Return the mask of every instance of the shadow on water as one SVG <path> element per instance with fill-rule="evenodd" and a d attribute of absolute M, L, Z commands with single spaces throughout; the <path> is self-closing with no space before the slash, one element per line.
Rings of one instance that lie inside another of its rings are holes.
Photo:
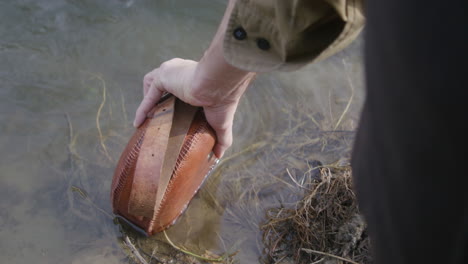
<path fill-rule="evenodd" d="M 140 251 L 143 257 L 154 262 L 187 263 L 190 259 L 168 245 L 163 235 L 147 238 L 140 236 L 127 227 L 115 224 L 110 208 L 109 191 L 114 166 L 133 130 L 131 123 L 134 112 L 141 98 L 141 79 L 144 74 L 162 62 L 173 57 L 199 58 L 215 30 L 224 10 L 225 1 L 140 1 L 136 0 L 104 1 L 49 1 L 17 0 L 0 3 L 0 137 L 1 158 L 0 163 L 0 262 L 8 263 L 138 263 L 126 238 Z M 240 263 L 257 263 L 263 252 L 260 227 L 265 220 L 266 209 L 291 205 L 304 193 L 294 184 L 306 175 L 312 175 L 317 164 L 347 163 L 363 96 L 360 39 L 353 45 L 334 57 L 293 73 L 273 73 L 260 76 L 242 99 L 235 121 L 233 146 L 175 226 L 167 231 L 174 243 L 196 253 L 212 255 L 238 251 L 233 260 Z"/>

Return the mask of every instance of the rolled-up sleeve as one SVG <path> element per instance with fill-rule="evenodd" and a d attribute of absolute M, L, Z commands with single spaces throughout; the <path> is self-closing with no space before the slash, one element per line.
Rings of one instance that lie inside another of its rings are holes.
<path fill-rule="evenodd" d="M 352 42 L 363 28 L 364 22 L 363 0 L 237 0 L 228 23 L 223 45 L 225 59 L 232 65 L 245 70 L 260 72 L 276 70 L 288 71 L 297 69 L 306 64 L 326 58 L 342 49 Z"/>

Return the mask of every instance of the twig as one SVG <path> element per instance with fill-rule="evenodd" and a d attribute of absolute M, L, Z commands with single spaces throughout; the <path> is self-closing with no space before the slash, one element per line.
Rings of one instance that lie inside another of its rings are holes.
<path fill-rule="evenodd" d="M 70 164 L 70 175 L 74 170 L 74 164 L 72 156 L 73 155 L 72 150 L 73 131 L 73 127 L 71 122 L 70 117 L 68 113 L 65 113 L 66 121 L 67 119 L 68 129 L 68 145 L 67 143 L 68 156 Z"/>
<path fill-rule="evenodd" d="M 76 186 L 72 186 L 74 185 L 70 186 L 70 190 L 79 194 L 82 198 L 83 199 L 93 206 L 96 209 L 111 219 L 115 218 L 109 213 L 104 210 L 94 203 L 84 190 Z"/>
<path fill-rule="evenodd" d="M 329 90 L 328 95 L 328 101 L 329 109 L 330 119 L 330 123 L 333 123 L 333 116 L 331 102 L 331 90 Z"/>
<path fill-rule="evenodd" d="M 68 142 L 67 146 L 69 159 L 71 164 L 70 167 L 72 171 L 74 170 L 73 161 L 74 159 L 83 160 L 84 160 L 77 152 L 75 148 L 76 143 L 78 134 L 74 135 L 72 123 L 70 117 L 68 113 L 64 113 L 67 121 L 69 134 L 68 132 Z"/>
<path fill-rule="evenodd" d="M 351 88 L 351 95 L 346 106 L 339 119 L 335 125 L 333 130 L 336 130 L 342 121 L 344 117 L 349 110 L 349 109 L 354 97 L 354 86 L 349 75 L 347 65 L 345 60 L 343 58 L 343 62 L 345 69 L 345 73 L 347 77 L 348 82 Z"/>
<path fill-rule="evenodd" d="M 322 262 L 326 259 L 324 258 L 321 259 L 310 264 L 317 264 Z"/>
<path fill-rule="evenodd" d="M 109 160 L 109 161 L 113 161 L 109 154 L 105 145 L 102 132 L 100 125 L 100 118 L 101 112 L 106 102 L 106 89 L 107 91 L 105 80 L 100 76 L 92 73 L 88 73 L 93 76 L 97 79 L 102 83 L 103 91 L 103 95 L 102 93 L 103 98 L 96 115 L 96 126 L 99 134 L 100 140 L 100 144 L 104 152 L 104 153 Z"/>
<path fill-rule="evenodd" d="M 141 264 L 148 264 L 148 263 L 143 257 L 136 247 L 133 244 L 130 240 L 128 236 L 125 236 L 124 243 L 128 246 L 135 257 Z"/>
<path fill-rule="evenodd" d="M 196 254 L 189 251 L 183 249 L 175 245 L 169 238 L 166 232 L 167 231 L 163 231 L 164 234 L 166 239 L 172 247 L 186 254 L 199 259 L 211 262 L 222 262 L 225 258 L 226 257 L 222 256 L 218 258 L 207 258 Z"/>
<path fill-rule="evenodd" d="M 124 96 L 122 92 L 122 90 L 120 90 L 121 92 L 121 102 L 122 110 L 124 118 L 124 122 L 126 126 L 128 121 L 127 112 L 125 106 L 125 100 Z"/>
<path fill-rule="evenodd" d="M 219 165 L 217 166 L 219 167 L 224 163 L 239 156 L 241 156 L 245 154 L 245 153 L 257 151 L 262 148 L 268 145 L 266 141 L 259 141 L 261 142 L 257 142 L 236 153 L 232 154 L 232 155 L 225 158 L 221 160 Z"/>
<path fill-rule="evenodd" d="M 317 126 L 317 128 L 321 129 L 321 126 L 320 125 L 312 115 L 307 112 L 304 112 L 306 113 L 302 113 L 304 114 Z"/>
<path fill-rule="evenodd" d="M 306 188 L 298 182 L 297 181 L 292 175 L 287 167 L 286 170 L 288 175 L 295 184 L 300 188 L 302 188 L 308 190 L 308 188 Z"/>
<path fill-rule="evenodd" d="M 68 129 L 68 143 L 69 141 L 68 147 L 69 153 L 71 152 L 70 149 L 70 145 L 72 141 L 73 137 L 73 129 L 69 114 L 67 113 L 64 114 L 67 121 Z"/>
<path fill-rule="evenodd" d="M 317 254 L 319 255 L 331 257 L 337 259 L 350 263 L 355 264 L 359 264 L 359 263 L 345 258 L 328 253 L 323 252 L 309 249 L 303 248 L 301 248 L 301 250 L 307 253 L 311 254 Z"/>

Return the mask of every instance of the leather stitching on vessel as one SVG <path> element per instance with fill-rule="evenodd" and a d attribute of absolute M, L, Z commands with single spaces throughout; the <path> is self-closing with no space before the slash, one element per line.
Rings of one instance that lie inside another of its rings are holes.
<path fill-rule="evenodd" d="M 121 194 L 130 174 L 135 168 L 136 164 L 146 131 L 145 129 L 141 129 L 141 134 L 136 136 L 137 139 L 135 144 L 131 148 L 128 153 L 124 162 L 120 165 L 118 169 L 119 173 L 118 180 L 114 186 L 112 186 L 112 191 L 113 195 L 112 200 L 113 204 L 117 204 L 120 202 Z"/>

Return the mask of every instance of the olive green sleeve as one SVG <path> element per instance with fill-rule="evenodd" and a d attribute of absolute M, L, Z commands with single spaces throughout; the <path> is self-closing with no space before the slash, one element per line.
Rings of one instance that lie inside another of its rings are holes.
<path fill-rule="evenodd" d="M 354 40 L 362 29 L 365 21 L 363 7 L 363 0 L 237 0 L 230 17 L 223 43 L 224 56 L 228 63 L 241 69 L 258 72 L 263 72 L 275 70 L 288 71 L 297 69 L 306 64 L 326 58 L 341 50 Z"/>

